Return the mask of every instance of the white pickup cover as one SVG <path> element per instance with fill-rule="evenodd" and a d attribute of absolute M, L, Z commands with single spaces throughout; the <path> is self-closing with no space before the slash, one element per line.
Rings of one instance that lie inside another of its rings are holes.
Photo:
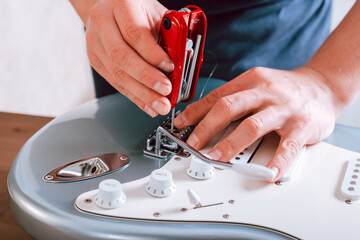
<path fill-rule="evenodd" d="M 341 187 L 341 193 L 343 197 L 347 200 L 355 201 L 356 200 L 360 199 L 360 188 L 359 183 L 360 185 L 360 178 L 359 180 L 360 174 L 360 158 L 354 158 L 348 162 L 347 168 L 345 174 Z"/>

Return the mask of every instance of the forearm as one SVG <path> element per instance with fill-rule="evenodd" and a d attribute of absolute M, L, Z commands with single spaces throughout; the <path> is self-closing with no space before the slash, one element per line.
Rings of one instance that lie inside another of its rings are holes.
<path fill-rule="evenodd" d="M 70 4 L 71 3 L 85 25 L 86 25 L 88 19 L 89 13 L 89 11 L 94 5 L 97 1 L 98 0 L 70 0 Z"/>
<path fill-rule="evenodd" d="M 322 75 L 326 84 L 334 94 L 334 102 L 336 109 L 337 115 L 340 115 L 343 110 L 359 95 L 360 91 L 360 26 L 360 3 L 358 0 L 341 23 L 329 37 L 311 60 L 310 60 L 306 66 L 311 68 Z"/>

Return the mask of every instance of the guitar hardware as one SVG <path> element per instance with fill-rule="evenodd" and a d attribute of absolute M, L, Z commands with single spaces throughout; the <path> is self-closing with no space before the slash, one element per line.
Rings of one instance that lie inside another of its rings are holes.
<path fill-rule="evenodd" d="M 65 164 L 54 169 L 47 173 L 43 177 L 44 182 L 70 182 L 84 180 L 92 178 L 101 176 L 119 170 L 126 168 L 130 162 L 130 158 L 124 154 L 118 153 L 107 153 L 81 159 Z"/>
<path fill-rule="evenodd" d="M 231 168 L 238 173 L 259 179 L 266 180 L 272 180 L 277 176 L 278 172 L 276 168 L 270 169 L 264 166 L 241 161 L 234 159 L 229 162 L 221 162 L 204 155 L 194 148 L 186 143 L 186 141 L 196 126 L 187 127 L 183 129 L 174 129 L 174 133 L 169 132 L 170 124 L 170 120 L 169 118 L 161 124 L 147 140 L 147 145 L 144 150 L 144 154 L 154 157 L 167 160 L 173 156 L 178 155 L 186 157 L 190 155 L 184 153 L 185 151 L 200 160 L 222 168 Z M 254 143 L 253 150 L 250 154 L 253 155 L 261 141 L 259 138 L 258 141 Z M 176 115 L 177 115 L 181 112 L 178 111 Z"/>

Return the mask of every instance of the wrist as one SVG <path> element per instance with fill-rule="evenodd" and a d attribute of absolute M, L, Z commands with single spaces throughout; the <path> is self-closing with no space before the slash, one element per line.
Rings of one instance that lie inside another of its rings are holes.
<path fill-rule="evenodd" d="M 325 92 L 328 97 L 329 103 L 333 110 L 336 118 L 340 116 L 345 109 L 350 105 L 353 99 L 349 95 L 345 94 L 343 88 L 340 88 L 333 83 L 332 79 L 329 79 L 326 74 L 325 74 L 313 65 L 312 64 L 308 64 L 296 71 L 300 71 L 307 76 L 307 78 L 315 84 L 321 91 Z"/>

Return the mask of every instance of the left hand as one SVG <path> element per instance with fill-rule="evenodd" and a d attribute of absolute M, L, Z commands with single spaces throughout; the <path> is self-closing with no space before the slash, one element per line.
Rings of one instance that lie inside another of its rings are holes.
<path fill-rule="evenodd" d="M 273 157 L 266 166 L 270 168 L 276 167 L 280 173 L 271 181 L 276 181 L 282 177 L 304 145 L 317 143 L 327 137 L 333 130 L 337 113 L 333 91 L 326 85 L 326 79 L 316 71 L 308 67 L 288 71 L 257 67 L 240 75 L 231 81 L 209 93 L 206 97 L 188 106 L 175 120 L 175 127 L 180 128 L 190 125 L 198 124 L 188 140 L 188 144 L 197 149 L 204 147 L 212 138 L 233 121 L 246 116 L 239 126 L 226 138 L 208 153 L 213 159 L 221 161 L 228 162 L 236 155 L 262 136 L 272 131 L 276 132 L 281 138 L 279 145 Z"/>

